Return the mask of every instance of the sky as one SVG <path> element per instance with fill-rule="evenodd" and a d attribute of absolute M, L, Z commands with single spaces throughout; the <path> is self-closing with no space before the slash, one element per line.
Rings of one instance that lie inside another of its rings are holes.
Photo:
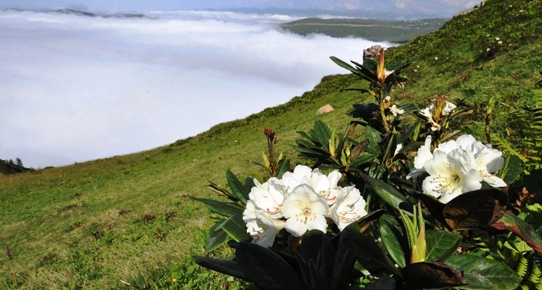
<path fill-rule="evenodd" d="M 360 59 L 362 49 L 376 44 L 367 40 L 350 38 L 336 39 L 322 35 L 300 36 L 280 31 L 277 27 L 278 23 L 296 20 L 294 16 L 251 14 L 214 11 L 181 11 L 161 10 L 184 1 L 153 1 L 159 9 L 146 10 L 149 1 L 132 1 L 121 9 L 142 11 L 148 18 L 141 19 L 89 17 L 43 12 L 0 10 L 0 123 L 0 159 L 21 159 L 25 166 L 36 168 L 65 165 L 152 149 L 204 132 L 219 123 L 239 119 L 283 103 L 312 89 L 323 76 L 348 72 L 334 64 L 328 57 L 333 55 L 345 60 Z M 109 7 L 103 0 L 84 5 L 98 9 Z M 18 0 L 17 5 L 38 6 L 37 2 Z M 47 1 L 51 7 L 65 2 Z M 3 0 L 0 5 L 9 6 L 10 0 Z M 326 1 L 306 1 L 315 5 Z M 382 43 L 386 47 L 394 44 Z"/>

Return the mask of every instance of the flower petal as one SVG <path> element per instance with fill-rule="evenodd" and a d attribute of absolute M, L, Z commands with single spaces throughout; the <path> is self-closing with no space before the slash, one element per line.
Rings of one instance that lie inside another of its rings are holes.
<path fill-rule="evenodd" d="M 414 178 L 420 175 L 426 171 L 424 167 L 426 162 L 432 159 L 433 155 L 430 151 L 432 138 L 431 135 L 428 135 L 425 140 L 425 144 L 421 146 L 418 150 L 416 157 L 414 159 L 414 169 L 407 175 L 406 179 Z"/>
<path fill-rule="evenodd" d="M 283 216 L 287 219 L 285 227 L 288 232 L 295 236 L 300 236 L 310 229 L 318 229 L 324 231 L 327 226 L 324 216 L 328 213 L 329 207 L 324 197 L 317 194 L 309 185 L 303 184 L 298 186 L 285 198 L 282 209 Z"/>

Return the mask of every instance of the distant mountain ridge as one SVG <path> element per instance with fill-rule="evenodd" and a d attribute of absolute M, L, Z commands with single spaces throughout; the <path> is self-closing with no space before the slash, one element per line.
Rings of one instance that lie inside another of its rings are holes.
<path fill-rule="evenodd" d="M 34 12 L 49 13 L 64 14 L 80 16 L 89 17 L 113 18 L 152 18 L 144 14 L 140 13 L 122 12 L 109 14 L 107 13 L 97 13 L 80 10 L 74 9 L 65 8 L 57 9 L 39 9 L 33 10 L 12 8 L 4 9 L 6 11 L 17 11 L 22 12 L 27 11 Z"/>
<path fill-rule="evenodd" d="M 306 18 L 303 19 L 281 24 L 280 27 L 290 32 L 302 35 L 317 34 L 322 34 L 334 37 L 357 37 L 379 42 L 385 41 L 397 43 L 405 43 L 417 37 L 439 29 L 448 20 L 441 18 L 432 19 L 412 20 L 395 21 L 389 20 L 363 19 L 330 19 Z"/>
<path fill-rule="evenodd" d="M 198 9 L 194 11 L 226 11 L 242 13 L 261 14 L 279 14 L 303 17 L 313 17 L 350 18 L 375 19 L 384 20 L 414 20 L 436 18 L 446 18 L 441 15 L 434 14 L 414 13 L 402 13 L 384 12 L 376 10 L 361 9 L 353 10 L 333 10 L 311 9 L 297 9 L 270 7 L 263 8 L 251 8 L 205 9 Z M 116 18 L 152 18 L 141 12 L 124 12 L 110 13 L 92 12 L 81 9 L 66 8 L 50 9 L 30 9 L 8 8 L 5 11 L 27 11 L 47 13 L 51 13 L 66 14 L 89 17 Z"/>
<path fill-rule="evenodd" d="M 402 13 L 384 12 L 376 10 L 361 9 L 351 10 L 332 10 L 310 9 L 297 9 L 283 8 L 270 7 L 266 8 L 236 8 L 222 9 L 225 10 L 235 12 L 261 14 L 279 14 L 294 15 L 302 17 L 307 17 L 330 16 L 337 17 L 360 18 L 368 19 L 391 20 L 403 20 L 407 19 L 410 20 L 436 18 L 446 18 L 441 15 L 434 14 L 414 13 Z"/>

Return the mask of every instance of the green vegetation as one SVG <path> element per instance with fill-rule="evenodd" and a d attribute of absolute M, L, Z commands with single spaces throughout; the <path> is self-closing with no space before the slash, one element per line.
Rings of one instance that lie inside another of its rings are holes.
<path fill-rule="evenodd" d="M 217 199 L 216 194 L 207 188 L 209 180 L 226 187 L 225 171 L 229 169 L 238 176 L 256 176 L 265 174 L 259 166 L 253 163 L 261 161 L 261 152 L 268 150 L 263 128 L 273 128 L 281 141 L 274 147 L 295 162 L 296 154 L 291 146 L 299 136 L 296 131 L 308 131 L 317 119 L 340 131 L 350 118 L 347 114 L 354 102 L 365 102 L 358 92 L 341 90 L 351 88 L 367 88 L 366 84 L 352 75 L 325 76 L 315 88 L 283 105 L 266 109 L 245 119 L 218 125 L 199 135 L 148 151 L 86 162 L 68 166 L 0 176 L 0 263 L 0 288 L 15 289 L 115 289 L 119 288 L 202 289 L 237 289 L 243 284 L 223 275 L 212 273 L 194 264 L 189 257 L 194 254 L 203 255 L 206 232 L 215 218 L 204 205 L 187 198 L 191 196 Z M 522 107 L 534 105 L 532 90 L 540 86 L 542 66 L 542 16 L 542 1 L 507 0 L 503 1 L 488 1 L 484 7 L 448 21 L 440 30 L 413 39 L 409 44 L 388 50 L 386 56 L 391 62 L 400 60 L 414 62 L 401 73 L 409 78 L 406 88 L 395 92 L 394 100 L 401 104 L 402 100 L 426 106 L 426 99 L 436 94 L 445 94 L 451 99 L 460 98 L 473 106 L 473 110 L 482 110 L 491 97 L 495 97 L 495 113 L 491 122 L 493 132 L 519 152 L 528 148 L 513 112 L 523 112 Z M 479 121 L 464 125 L 463 131 L 481 138 L 485 133 Z M 327 114 L 315 116 L 316 109 L 330 103 L 336 110 Z M 228 248 L 208 254 L 213 257 L 231 254 Z"/>
<path fill-rule="evenodd" d="M 387 41 L 397 43 L 406 43 L 414 38 L 436 30 L 443 25 L 446 19 L 432 19 L 410 20 L 397 21 L 387 20 L 365 19 L 332 19 L 306 18 L 282 24 L 281 23 L 280 27 L 291 32 L 302 35 L 317 34 L 322 34 L 334 37 L 358 37 L 374 41 Z"/>
<path fill-rule="evenodd" d="M 24 167 L 22 161 L 18 158 L 17 157 L 15 161 L 11 160 L 4 160 L 0 159 L 0 175 L 4 175 L 11 174 L 20 173 L 32 170 L 32 169 Z"/>

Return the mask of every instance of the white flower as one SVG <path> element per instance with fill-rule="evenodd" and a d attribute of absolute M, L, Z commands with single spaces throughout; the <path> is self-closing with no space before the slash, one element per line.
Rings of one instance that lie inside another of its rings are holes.
<path fill-rule="evenodd" d="M 491 145 L 484 145 L 482 142 L 478 141 L 471 135 L 466 134 L 458 137 L 456 141 L 449 141 L 441 144 L 437 149 L 447 153 L 456 148 L 459 148 L 467 151 L 476 162 L 476 169 L 482 176 L 485 182 L 494 187 L 504 187 L 508 185 L 500 178 L 494 175 L 494 173 L 501 169 L 504 165 L 504 159 L 500 150 L 492 149 Z"/>
<path fill-rule="evenodd" d="M 456 107 L 456 105 L 450 102 L 446 101 L 445 104 L 444 108 L 442 112 L 442 116 L 446 116 L 450 114 Z"/>
<path fill-rule="evenodd" d="M 297 165 L 292 172 L 285 172 L 283 175 L 281 180 L 283 185 L 287 187 L 287 192 L 290 193 L 296 187 L 301 184 L 308 184 L 311 177 L 313 171 L 310 167 L 302 165 Z"/>
<path fill-rule="evenodd" d="M 265 247 L 270 247 L 273 243 L 276 235 L 279 231 L 285 227 L 285 221 L 276 219 L 272 219 L 264 210 L 258 209 L 254 206 L 254 203 L 250 200 L 248 200 L 245 209 L 243 213 L 243 220 L 245 221 L 247 229 L 247 233 L 253 238 L 253 242 Z"/>
<path fill-rule="evenodd" d="M 503 187 L 507 184 L 502 180 L 493 174 L 501 169 L 504 164 L 504 160 L 500 151 L 492 149 L 490 145 L 485 145 L 481 142 L 476 140 L 473 136 L 468 134 L 460 136 L 455 140 L 448 141 L 440 144 L 431 155 L 430 149 L 431 137 L 426 137 L 425 145 L 421 146 L 418 150 L 418 154 L 414 160 L 414 169 L 407 175 L 407 179 L 418 176 L 425 171 L 431 176 L 426 177 L 422 184 L 422 189 L 424 193 L 438 198 L 441 202 L 446 203 L 457 196 L 465 192 L 476 190 L 481 188 L 481 182 L 483 181 L 494 187 Z"/>
<path fill-rule="evenodd" d="M 400 143 L 396 145 L 396 149 L 395 149 L 393 157 L 394 156 L 395 156 L 400 152 L 403 147 L 403 145 L 404 144 Z"/>
<path fill-rule="evenodd" d="M 481 174 L 485 182 L 494 187 L 506 187 L 507 185 L 502 179 L 494 175 L 494 173 L 501 169 L 504 164 L 504 158 L 502 157 L 502 153 L 498 150 L 492 149 L 490 145 L 486 145 L 476 156 L 477 169 Z"/>
<path fill-rule="evenodd" d="M 334 204 L 337 197 L 341 191 L 341 187 L 338 187 L 337 184 L 342 175 L 337 169 L 333 171 L 327 175 L 321 174 L 317 168 L 312 173 L 311 177 L 309 181 L 309 185 L 320 195 L 324 197 L 329 205 Z"/>
<path fill-rule="evenodd" d="M 491 145 L 485 145 L 481 142 L 477 141 L 470 135 L 462 135 L 457 140 L 457 147 L 464 149 L 471 154 L 471 156 L 475 159 L 477 171 L 481 174 L 485 182 L 494 187 L 504 187 L 508 185 L 500 178 L 494 175 L 494 173 L 501 169 L 504 165 L 504 159 L 500 150 L 492 149 Z"/>
<path fill-rule="evenodd" d="M 418 150 L 417 155 L 414 159 L 414 169 L 407 175 L 406 179 L 414 178 L 420 175 L 426 171 L 424 166 L 426 162 L 433 158 L 433 154 L 431 152 L 431 143 L 432 139 L 431 135 L 428 135 L 425 140 L 425 144 L 421 146 Z"/>
<path fill-rule="evenodd" d="M 326 198 L 329 205 L 332 205 L 335 201 L 338 194 L 340 193 L 341 189 L 337 184 L 342 175 L 338 170 L 333 171 L 327 175 L 320 173 L 318 169 L 313 170 L 309 167 L 302 165 L 297 165 L 295 168 L 293 173 L 289 172 L 284 173 L 281 182 L 286 187 L 287 193 L 292 193 L 293 189 L 302 184 L 306 184 L 312 187 L 314 191 Z"/>
<path fill-rule="evenodd" d="M 430 123 L 432 125 L 431 130 L 433 131 L 437 131 L 441 129 L 441 127 L 433 118 L 434 105 L 432 104 L 427 107 L 419 111 L 419 113 L 423 116 L 427 118 L 429 124 Z"/>
<path fill-rule="evenodd" d="M 268 213 L 271 218 L 277 219 L 282 218 L 282 214 L 281 209 L 284 198 L 284 194 L 286 193 L 286 188 L 281 184 L 279 179 L 275 178 L 271 178 L 263 184 L 260 184 L 257 179 L 254 179 L 254 186 L 249 194 L 249 198 L 254 204 L 256 208 L 264 210 Z"/>
<path fill-rule="evenodd" d="M 390 110 L 394 117 L 395 116 L 396 116 L 404 113 L 404 109 L 398 108 L 395 104 L 390 107 Z"/>
<path fill-rule="evenodd" d="M 337 201 L 330 209 L 329 215 L 341 231 L 347 226 L 351 223 L 356 221 L 367 214 L 365 207 L 366 203 L 362 196 L 357 188 L 352 186 L 348 187 L 344 187 L 340 195 L 338 196 Z"/>
<path fill-rule="evenodd" d="M 286 230 L 294 236 L 299 237 L 309 230 L 317 229 L 325 233 L 327 226 L 325 215 L 329 212 L 329 207 L 324 197 L 318 194 L 308 185 L 303 184 L 298 186 L 285 198 L 282 209 L 283 216 L 287 219 L 285 226 Z"/>
<path fill-rule="evenodd" d="M 389 96 L 387 96 L 384 98 L 384 102 L 388 102 L 391 101 L 391 96 L 387 95 Z"/>
<path fill-rule="evenodd" d="M 434 151 L 433 158 L 424 164 L 425 169 L 430 175 L 423 180 L 422 187 L 424 193 L 439 199 L 442 203 L 446 203 L 465 192 L 481 189 L 482 175 L 476 169 L 476 164 L 471 155 L 465 150 L 458 148 L 448 153 L 438 150 Z"/>

